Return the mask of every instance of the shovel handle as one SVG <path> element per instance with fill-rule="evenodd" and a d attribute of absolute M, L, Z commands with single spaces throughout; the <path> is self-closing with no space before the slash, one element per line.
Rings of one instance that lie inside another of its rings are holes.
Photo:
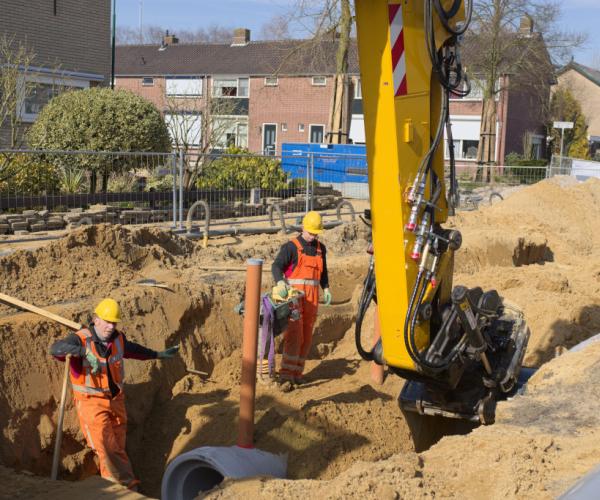
<path fill-rule="evenodd" d="M 64 372 L 60 406 L 57 427 L 57 431 L 51 473 L 51 479 L 56 481 L 58 474 L 58 469 L 62 440 L 64 415 L 66 403 L 68 379 L 69 379 L 70 361 L 71 355 L 67 353 L 65 360 L 65 367 Z"/>
<path fill-rule="evenodd" d="M 19 308 L 39 315 L 57 322 L 74 330 L 79 330 L 83 327 L 80 324 L 55 314 L 38 307 L 25 302 L 0 292 L 0 301 Z"/>

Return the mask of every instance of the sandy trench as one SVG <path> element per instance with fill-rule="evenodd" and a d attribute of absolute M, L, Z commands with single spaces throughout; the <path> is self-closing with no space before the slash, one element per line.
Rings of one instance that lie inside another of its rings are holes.
<path fill-rule="evenodd" d="M 459 213 L 449 224 L 461 229 L 465 243 L 457 255 L 455 283 L 494 289 L 523 308 L 532 332 L 526 363 L 535 367 L 547 362 L 529 385 L 528 394 L 500 405 L 498 423 L 465 436 L 447 437 L 427 452 L 416 455 L 396 400 L 403 381 L 390 375 L 382 386 L 370 385 L 369 366 L 358 358 L 353 343 L 353 325 L 356 297 L 368 263 L 363 228 L 353 223 L 327 232 L 323 238 L 328 247 L 334 306 L 321 308 L 308 370 L 309 384 L 286 395 L 271 387 L 259 386 L 257 395 L 256 446 L 264 450 L 289 453 L 289 481 L 259 480 L 226 483 L 210 495 L 224 499 L 244 496 L 291 497 L 314 493 L 322 497 L 443 498 L 553 498 L 600 461 L 598 395 L 600 384 L 599 349 L 595 347 L 552 360 L 556 346 L 570 347 L 600 331 L 600 238 L 595 229 L 600 219 L 600 182 L 593 180 L 578 184 L 557 177 L 515 192 L 502 203 L 474 212 Z M 126 391 L 129 417 L 128 451 L 145 495 L 158 497 L 165 464 L 180 453 L 203 445 L 229 445 L 235 443 L 241 331 L 241 320 L 232 309 L 242 298 L 243 274 L 203 271 L 199 265 L 241 266 L 248 257 L 261 257 L 270 262 L 286 235 L 217 239 L 206 248 L 157 229 L 129 229 L 118 226 L 89 226 L 33 250 L 22 250 L 0 257 L 0 290 L 84 323 L 96 300 L 110 294 L 123 304 L 125 332 L 133 339 L 158 350 L 180 341 L 182 356 L 173 362 L 129 362 Z M 11 497 L 41 497 L 55 487 L 61 496 L 76 495 L 78 486 L 103 498 L 116 498 L 123 493 L 96 477 L 92 454 L 84 445 L 71 404 L 67 410 L 63 451 L 64 478 L 72 480 L 45 486 L 50 466 L 62 372 L 61 366 L 46 355 L 49 344 L 65 334 L 65 329 L 34 316 L 0 306 L 0 465 L 0 475 Z M 172 291 L 135 285 L 142 278 L 154 278 L 170 284 Z M 210 372 L 209 381 L 186 373 L 186 367 Z M 368 332 L 373 318 L 368 317 L 364 327 Z M 272 283 L 265 273 L 265 288 Z"/>

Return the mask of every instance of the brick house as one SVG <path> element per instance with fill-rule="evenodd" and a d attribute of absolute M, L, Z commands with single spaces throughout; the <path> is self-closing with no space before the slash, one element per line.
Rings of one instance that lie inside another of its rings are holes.
<path fill-rule="evenodd" d="M 231 44 L 178 44 L 173 36 L 166 36 L 161 47 L 154 45 L 134 45 L 117 47 L 116 86 L 129 89 L 149 99 L 164 112 L 168 122 L 190 120 L 191 113 L 197 122 L 191 143 L 199 140 L 202 119 L 208 97 L 239 100 L 234 111 L 222 117 L 231 121 L 231 126 L 224 131 L 217 145 L 235 144 L 257 152 L 281 152 L 281 142 L 323 142 L 331 104 L 335 57 L 335 42 L 322 42 L 317 55 L 303 48 L 307 41 L 251 41 L 249 30 L 237 29 Z M 521 153 L 523 135 L 529 132 L 532 136 L 535 156 L 543 157 L 545 136 L 544 126 L 539 116 L 540 102 L 525 92 L 508 89 L 509 75 L 504 75 L 501 80 L 504 89 L 498 94 L 497 162 L 502 163 L 505 155 L 512 151 Z M 479 138 L 482 98 L 476 81 L 470 96 L 451 100 L 450 106 L 457 163 L 470 164 L 474 163 Z M 364 143 L 364 127 L 357 53 L 355 44 L 350 51 L 349 70 L 353 83 L 353 97 L 350 137 L 354 143 Z M 176 119 L 172 116 L 166 102 L 178 96 L 182 98 Z"/>
<path fill-rule="evenodd" d="M 557 72 L 557 82 L 554 88 L 559 87 L 568 87 L 574 97 L 580 104 L 588 126 L 588 137 L 590 144 L 592 156 L 594 156 L 595 152 L 600 150 L 600 71 L 594 69 L 572 61 Z"/>
<path fill-rule="evenodd" d="M 532 143 L 534 159 L 540 159 L 545 157 L 545 141 L 546 133 L 541 111 L 543 97 L 533 95 L 525 90 L 511 88 L 510 75 L 503 75 L 498 82 L 500 90 L 496 96 L 497 104 L 496 148 L 496 163 L 502 165 L 507 154 L 513 152 L 523 154 L 523 141 L 525 134 L 529 135 Z M 475 162 L 480 135 L 481 116 L 483 104 L 480 80 L 472 79 L 472 88 L 469 95 L 461 98 L 455 97 L 450 99 L 450 114 L 456 161 L 458 165 L 467 165 Z M 446 144 L 445 157 L 448 158 L 448 148 Z M 548 94 L 549 86 L 548 82 L 548 90 L 543 90 L 544 96 Z"/>
<path fill-rule="evenodd" d="M 213 111 L 211 119 L 220 126 L 221 131 L 214 140 L 214 146 L 220 150 L 232 144 L 256 152 L 280 154 L 282 142 L 323 142 L 331 104 L 336 44 L 332 41 L 324 41 L 317 47 L 305 47 L 306 41 L 250 41 L 250 30 L 237 29 L 230 44 L 179 44 L 174 36 L 166 35 L 160 48 L 154 45 L 117 46 L 116 67 L 116 87 L 129 89 L 151 100 L 164 114 L 172 129 L 184 128 L 188 145 L 199 144 L 209 104 Z M 350 72 L 356 81 L 358 77 L 357 57 L 353 47 Z M 360 103 L 354 102 L 355 110 L 361 111 Z"/>
<path fill-rule="evenodd" d="M 34 121 L 42 107 L 55 95 L 62 90 L 72 88 L 85 88 L 96 85 L 106 85 L 110 83 L 111 62 L 110 29 L 110 0 L 83 1 L 79 0 L 2 0 L 0 19 L 0 35 L 12 41 L 14 47 L 20 43 L 26 46 L 35 56 L 28 69 L 19 76 L 21 80 L 17 85 L 23 88 L 21 81 L 27 82 L 28 93 L 20 95 L 17 110 L 21 131 Z M 6 123 L 0 125 L 0 146 L 10 146 L 9 131 Z"/>

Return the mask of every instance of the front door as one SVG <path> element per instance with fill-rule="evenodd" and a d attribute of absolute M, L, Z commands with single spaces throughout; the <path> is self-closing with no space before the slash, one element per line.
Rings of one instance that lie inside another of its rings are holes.
<path fill-rule="evenodd" d="M 263 153 L 266 155 L 275 155 L 276 151 L 276 140 L 277 124 L 263 124 Z"/>

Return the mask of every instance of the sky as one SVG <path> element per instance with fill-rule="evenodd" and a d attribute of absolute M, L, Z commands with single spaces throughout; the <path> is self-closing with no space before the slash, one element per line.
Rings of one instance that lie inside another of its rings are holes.
<path fill-rule="evenodd" d="M 178 29 L 193 29 L 215 25 L 234 28 L 243 27 L 252 30 L 252 39 L 257 39 L 263 26 L 276 15 L 285 13 L 293 3 L 293 0 L 116 0 L 117 9 L 117 25 L 138 28 L 140 20 L 140 4 L 142 8 L 142 21 L 144 25 L 158 25 L 163 26 L 176 34 Z M 600 0 L 564 0 L 559 2 L 562 8 L 560 30 L 587 33 L 588 39 L 585 46 L 575 51 L 575 60 L 583 64 L 600 68 Z"/>

